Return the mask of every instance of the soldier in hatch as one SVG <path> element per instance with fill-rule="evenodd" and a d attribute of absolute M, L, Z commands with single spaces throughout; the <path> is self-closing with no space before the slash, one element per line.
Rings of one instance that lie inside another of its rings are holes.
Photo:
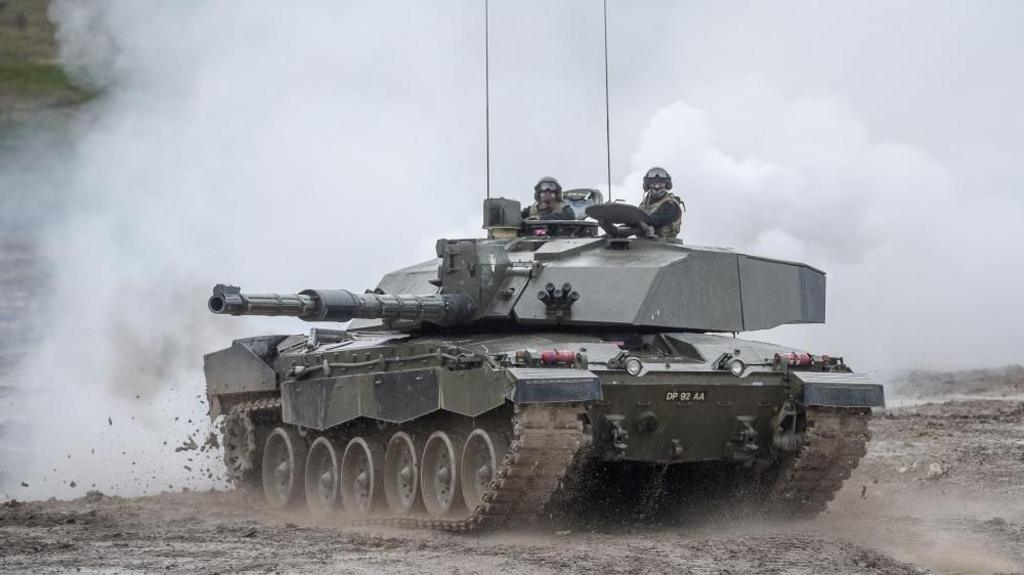
<path fill-rule="evenodd" d="M 570 206 L 562 202 L 562 187 L 554 177 L 543 177 L 536 184 L 534 190 L 535 202 L 528 208 L 522 210 L 522 219 L 545 220 L 575 220 L 575 214 Z"/>
<path fill-rule="evenodd" d="M 652 167 L 646 174 L 643 180 L 644 198 L 639 207 L 647 213 L 649 218 L 648 223 L 653 229 L 655 236 L 661 238 L 676 238 L 681 230 L 682 210 L 682 200 L 670 192 L 672 185 L 671 177 L 665 169 L 658 167 Z"/>

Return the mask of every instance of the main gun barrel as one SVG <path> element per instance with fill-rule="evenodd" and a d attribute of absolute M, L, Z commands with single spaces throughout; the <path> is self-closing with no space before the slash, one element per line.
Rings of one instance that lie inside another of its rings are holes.
<path fill-rule="evenodd" d="M 218 284 L 208 302 L 209 311 L 216 314 L 278 316 L 292 316 L 307 321 L 327 321 L 344 322 L 355 318 L 424 321 L 442 325 L 452 325 L 469 321 L 477 310 L 475 304 L 469 296 L 462 294 L 395 295 L 374 293 L 358 294 L 343 289 L 317 290 L 304 290 L 295 294 L 277 294 L 273 293 L 255 294 L 242 293 L 240 287 Z"/>

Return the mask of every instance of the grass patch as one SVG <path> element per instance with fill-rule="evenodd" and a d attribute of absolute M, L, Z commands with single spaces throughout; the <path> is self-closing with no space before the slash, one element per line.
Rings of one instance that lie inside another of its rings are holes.
<path fill-rule="evenodd" d="M 84 102 L 92 96 L 90 92 L 75 85 L 57 62 L 57 48 L 54 36 L 55 30 L 48 17 L 49 0 L 0 0 L 0 122 L 21 116 L 35 109 L 72 105 Z"/>
<path fill-rule="evenodd" d="M 6 94 L 28 96 L 50 93 L 75 93 L 84 91 L 74 85 L 60 66 L 56 63 L 42 62 L 20 62 L 8 63 L 0 62 L 0 86 Z"/>
<path fill-rule="evenodd" d="M 95 94 L 73 84 L 63 70 L 58 64 L 49 62 L 24 62 L 6 63 L 0 62 L 0 125 L 30 117 L 37 112 L 48 109 L 72 107 L 87 101 Z"/>

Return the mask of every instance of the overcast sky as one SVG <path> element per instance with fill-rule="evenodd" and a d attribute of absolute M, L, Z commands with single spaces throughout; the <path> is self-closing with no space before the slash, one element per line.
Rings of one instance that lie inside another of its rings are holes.
<path fill-rule="evenodd" d="M 37 377 L 58 358 L 83 374 L 74 392 L 52 377 L 39 386 L 84 397 L 131 398 L 140 389 L 155 402 L 189 402 L 202 391 L 201 354 L 249 330 L 300 331 L 309 327 L 287 319 L 258 322 L 207 316 L 204 301 L 213 283 L 231 282 L 256 291 L 290 291 L 310 287 L 370 288 L 384 272 L 432 257 L 435 238 L 479 236 L 481 201 L 485 192 L 483 2 L 478 0 L 302 3 L 63 1 L 52 7 L 66 69 L 103 92 L 79 119 L 53 165 L 35 164 L 39 173 L 62 173 L 60 209 L 54 209 L 52 185 L 26 190 L 15 205 L 27 222 L 43 219 L 59 299 L 89 290 L 90 302 L 53 321 L 54 333 L 25 371 Z M 1019 32 L 1024 6 L 1016 2 L 700 2 L 608 0 L 611 143 L 614 196 L 639 202 L 641 173 L 654 163 L 668 168 L 687 207 L 684 240 L 807 262 L 829 273 L 828 325 L 780 329 L 754 336 L 841 356 L 863 370 L 994 366 L 1023 361 L 1022 249 L 1024 238 L 1024 114 L 1024 47 Z M 527 201 L 538 177 L 553 174 L 567 186 L 606 186 L 601 3 L 595 0 L 531 1 L 491 0 L 491 193 Z M 155 434 L 164 415 L 138 413 Z"/>

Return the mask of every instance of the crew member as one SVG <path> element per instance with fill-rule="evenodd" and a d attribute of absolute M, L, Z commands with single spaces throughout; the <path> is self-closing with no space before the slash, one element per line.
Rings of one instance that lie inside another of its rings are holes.
<path fill-rule="evenodd" d="M 648 224 L 653 228 L 654 236 L 662 238 L 676 238 L 681 230 L 682 210 L 682 199 L 669 192 L 672 188 L 672 180 L 670 175 L 665 169 L 658 167 L 652 167 L 646 174 L 643 180 L 644 198 L 639 207 L 648 214 Z"/>
<path fill-rule="evenodd" d="M 562 202 L 562 187 L 554 177 L 542 177 L 534 187 L 534 194 L 535 202 L 529 207 L 522 210 L 522 219 L 545 220 L 576 220 L 575 214 L 570 206 Z"/>

